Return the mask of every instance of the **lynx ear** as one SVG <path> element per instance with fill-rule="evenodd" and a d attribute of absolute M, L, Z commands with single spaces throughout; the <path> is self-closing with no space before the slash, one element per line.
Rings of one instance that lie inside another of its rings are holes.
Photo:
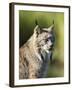
<path fill-rule="evenodd" d="M 44 28 L 42 29 L 49 32 L 53 31 L 54 27 L 54 20 L 53 23 L 49 28 Z"/>
<path fill-rule="evenodd" d="M 35 29 L 34 27 L 34 33 L 39 34 L 41 33 L 41 29 L 40 29 L 39 25 L 36 25 Z"/>
<path fill-rule="evenodd" d="M 49 32 L 53 31 L 54 25 L 52 25 L 48 28 L 43 28 L 44 31 Z"/>
<path fill-rule="evenodd" d="M 49 33 L 50 32 L 54 30 L 54 21 L 53 19 L 53 23 L 48 29 Z"/>
<path fill-rule="evenodd" d="M 54 25 L 52 25 L 48 28 L 48 32 L 49 32 L 53 31 L 54 27 Z"/>
<path fill-rule="evenodd" d="M 38 23 L 37 18 L 35 21 L 36 26 L 34 30 L 34 33 L 38 34 L 37 35 L 41 33 L 41 29 Z"/>

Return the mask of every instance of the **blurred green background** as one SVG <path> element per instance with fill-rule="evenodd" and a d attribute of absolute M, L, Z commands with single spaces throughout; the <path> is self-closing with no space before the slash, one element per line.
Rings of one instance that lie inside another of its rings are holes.
<path fill-rule="evenodd" d="M 59 12 L 48 12 L 32 11 L 28 11 L 20 10 L 19 13 L 19 46 L 21 47 L 30 37 L 33 33 L 33 29 L 34 29 L 36 25 L 35 26 L 35 21 L 37 18 L 38 23 L 40 26 L 41 27 L 50 27 L 48 26 L 52 25 L 53 19 L 54 21 L 54 25 L 55 39 L 55 43 L 53 55 L 53 63 L 49 65 L 48 76 L 49 77 L 63 77 L 64 75 L 64 13 L 62 12 L 63 13 Z"/>

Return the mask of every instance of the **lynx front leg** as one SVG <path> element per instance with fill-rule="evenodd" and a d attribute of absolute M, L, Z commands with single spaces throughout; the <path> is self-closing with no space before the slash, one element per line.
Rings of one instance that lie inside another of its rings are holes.
<path fill-rule="evenodd" d="M 31 73 L 30 72 L 29 79 L 33 79 L 37 78 L 35 74 L 36 73 Z"/>
<path fill-rule="evenodd" d="M 29 68 L 29 79 L 33 79 L 37 78 L 36 71 L 35 67 L 32 65 L 30 65 Z"/>

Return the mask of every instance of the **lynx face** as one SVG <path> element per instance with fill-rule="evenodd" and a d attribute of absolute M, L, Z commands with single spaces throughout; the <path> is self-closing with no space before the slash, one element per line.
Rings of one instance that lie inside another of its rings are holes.
<path fill-rule="evenodd" d="M 43 51 L 47 52 L 48 54 L 50 50 L 51 51 L 53 48 L 55 39 L 53 31 L 53 27 L 55 27 L 53 25 L 48 28 L 39 28 L 39 26 L 36 26 L 35 28 L 35 32 L 34 32 L 36 36 L 36 39 L 37 47 Z"/>

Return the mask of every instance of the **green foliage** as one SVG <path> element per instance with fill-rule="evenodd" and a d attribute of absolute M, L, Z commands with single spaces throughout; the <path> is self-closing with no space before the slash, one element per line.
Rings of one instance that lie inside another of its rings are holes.
<path fill-rule="evenodd" d="M 55 39 L 56 39 L 55 42 L 53 57 L 53 60 L 57 62 L 58 63 L 53 63 L 53 67 L 52 65 L 50 65 L 49 72 L 48 76 L 50 77 L 63 76 L 64 74 L 64 63 L 63 65 L 64 61 L 64 13 L 54 12 L 46 12 L 32 11 L 28 11 L 20 10 L 19 13 L 19 23 L 20 21 L 19 26 L 20 31 L 19 34 L 20 32 L 19 36 L 20 35 L 19 39 L 20 43 L 20 46 L 24 44 L 30 37 L 33 33 L 33 30 L 36 25 L 35 24 L 35 20 L 37 20 L 40 27 L 50 27 L 48 26 L 52 25 L 54 19 L 54 25 Z M 59 68 L 57 64 L 61 65 L 59 66 Z"/>

